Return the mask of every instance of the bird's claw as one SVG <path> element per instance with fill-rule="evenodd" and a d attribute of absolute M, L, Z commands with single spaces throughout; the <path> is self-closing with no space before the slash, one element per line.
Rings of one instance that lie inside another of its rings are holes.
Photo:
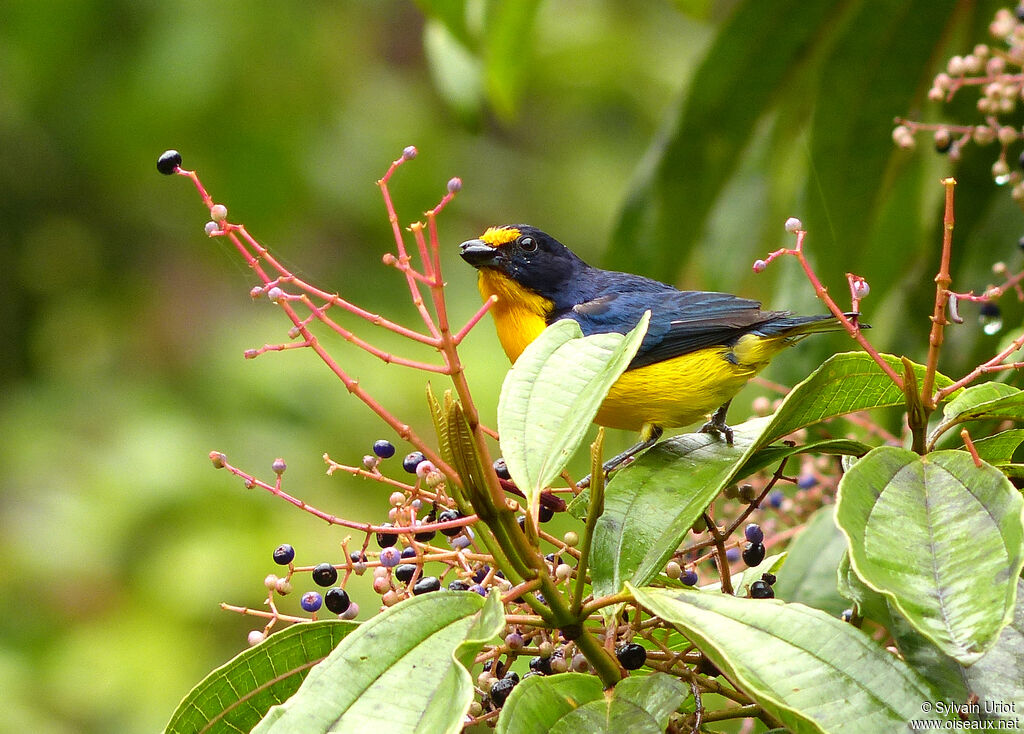
<path fill-rule="evenodd" d="M 734 432 L 732 428 L 716 416 L 704 424 L 698 432 L 711 434 L 717 436 L 723 436 L 728 445 L 732 446 L 734 441 Z"/>

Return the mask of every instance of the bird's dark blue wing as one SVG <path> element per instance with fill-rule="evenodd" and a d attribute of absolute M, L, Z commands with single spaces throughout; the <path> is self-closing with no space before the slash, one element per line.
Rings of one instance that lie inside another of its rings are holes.
<path fill-rule="evenodd" d="M 552 314 L 548 321 L 570 318 L 578 322 L 584 334 L 615 332 L 624 333 L 636 326 L 645 311 L 652 311 L 647 335 L 629 368 L 636 368 L 689 353 L 706 347 L 729 343 L 758 327 L 786 316 L 786 312 L 762 311 L 758 302 L 723 293 L 677 290 L 667 285 L 633 275 L 634 282 L 616 282 L 616 291 L 608 291 Z"/>

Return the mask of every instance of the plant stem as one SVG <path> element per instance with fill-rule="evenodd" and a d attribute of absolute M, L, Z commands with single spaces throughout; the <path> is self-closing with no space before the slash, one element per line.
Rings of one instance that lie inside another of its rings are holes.
<path fill-rule="evenodd" d="M 929 349 L 924 378 L 920 394 L 925 412 L 925 420 L 936 407 L 936 397 L 933 392 L 938 360 L 944 338 L 944 327 L 947 323 L 946 312 L 949 296 L 949 287 L 952 281 L 949 270 L 954 222 L 954 192 L 956 181 L 951 176 L 942 180 L 945 190 L 945 202 L 943 224 L 943 240 L 939 271 L 935 277 L 936 289 L 934 310 L 931 318 L 932 324 L 929 337 Z"/>
<path fill-rule="evenodd" d="M 589 556 L 593 534 L 597 520 L 604 511 L 604 474 L 602 468 L 604 433 L 604 427 L 598 429 L 597 436 L 591 447 L 591 484 L 586 522 L 580 548 L 580 557 L 577 565 L 575 586 L 571 609 L 574 615 L 579 616 L 582 608 Z"/>

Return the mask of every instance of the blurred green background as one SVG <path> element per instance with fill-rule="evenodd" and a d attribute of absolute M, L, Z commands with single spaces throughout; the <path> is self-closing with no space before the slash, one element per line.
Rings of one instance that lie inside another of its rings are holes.
<path fill-rule="evenodd" d="M 165 148 L 177 148 L 220 203 L 290 267 L 325 288 L 414 327 L 403 279 L 379 262 L 392 245 L 376 181 L 405 145 L 416 144 L 421 155 L 395 175 L 392 191 L 405 222 L 437 202 L 449 177 L 460 175 L 465 188 L 440 220 L 453 321 L 465 320 L 479 305 L 474 272 L 458 259 L 455 245 L 492 224 L 526 221 L 553 233 L 587 259 L 694 287 L 731 290 L 778 307 L 820 311 L 794 262 L 783 261 L 756 277 L 749 263 L 788 242 L 781 225 L 790 214 L 804 217 L 812 258 L 835 293 L 844 294 L 846 269 L 867 276 L 874 290 L 865 307 L 880 344 L 922 360 L 938 235 L 939 177 L 954 169 L 924 141 L 919 152 L 894 151 L 889 135 L 894 114 L 973 120 L 971 99 L 945 110 L 922 100 L 944 57 L 980 41 L 996 3 L 928 2 L 650 1 L 247 3 L 38 1 L 0 9 L 0 327 L 0 442 L 4 625 L 0 629 L 0 684 L 6 703 L 0 730 L 50 733 L 157 731 L 192 684 L 244 647 L 251 620 L 218 610 L 219 601 L 259 606 L 274 546 L 290 541 L 301 564 L 340 559 L 342 533 L 213 469 L 206 454 L 220 449 L 234 464 L 268 479 L 274 457 L 286 458 L 285 489 L 326 510 L 365 522 L 383 520 L 388 494 L 379 486 L 325 473 L 321 455 L 356 464 L 374 439 L 393 437 L 304 349 L 244 361 L 243 350 L 288 339 L 278 310 L 247 295 L 255 280 L 225 241 L 204 236 L 205 211 L 188 180 L 158 176 L 154 162 Z M 956 287 L 982 288 L 993 260 L 1019 265 L 1020 212 L 988 176 L 995 150 L 967 150 L 961 168 Z M 401 417 L 429 436 L 422 375 L 374 361 L 338 340 L 330 345 L 344 366 Z M 466 343 L 464 359 L 483 413 L 492 424 L 497 393 L 508 364 L 486 322 Z M 768 376 L 791 385 L 846 342 L 839 336 L 806 344 L 772 366 Z M 981 335 L 974 311 L 954 334 L 945 369 L 954 374 L 1007 337 Z M 366 616 L 375 607 L 364 579 L 351 587 Z M 364 328 L 380 344 L 413 356 L 429 356 Z M 739 398 L 731 418 L 741 419 L 757 389 Z M 1007 323 L 1020 323 L 1019 307 L 1007 306 Z M 616 434 L 610 452 L 633 438 Z"/>

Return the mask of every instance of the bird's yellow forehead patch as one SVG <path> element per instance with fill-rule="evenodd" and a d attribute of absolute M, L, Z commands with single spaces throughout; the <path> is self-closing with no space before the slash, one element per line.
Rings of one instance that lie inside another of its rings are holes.
<path fill-rule="evenodd" d="M 520 230 L 513 227 L 490 227 L 480 237 L 481 240 L 492 247 L 497 247 L 513 241 L 521 235 Z"/>

